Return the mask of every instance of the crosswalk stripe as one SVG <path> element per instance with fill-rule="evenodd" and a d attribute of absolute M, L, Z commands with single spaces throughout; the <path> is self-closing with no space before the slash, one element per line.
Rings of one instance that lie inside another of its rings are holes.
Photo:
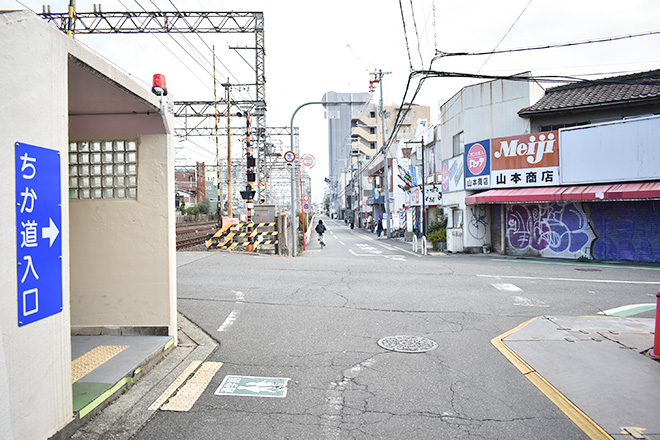
<path fill-rule="evenodd" d="M 175 380 L 148 409 L 152 411 L 159 409 L 162 404 L 173 394 L 175 390 L 179 388 L 188 377 L 198 368 L 202 361 L 192 361 L 186 368 Z"/>
<path fill-rule="evenodd" d="M 523 290 L 517 286 L 513 284 L 507 283 L 491 283 L 492 286 L 501 291 L 517 292 L 521 292 Z"/>
<path fill-rule="evenodd" d="M 599 312 L 600 315 L 613 316 L 625 317 L 634 315 L 655 309 L 657 305 L 654 303 L 646 303 L 644 304 L 633 304 L 619 307 Z"/>
<path fill-rule="evenodd" d="M 167 411 L 177 411 L 182 412 L 189 411 L 207 387 L 212 379 L 223 364 L 222 362 L 204 362 L 201 366 L 185 384 L 178 391 L 161 409 Z"/>

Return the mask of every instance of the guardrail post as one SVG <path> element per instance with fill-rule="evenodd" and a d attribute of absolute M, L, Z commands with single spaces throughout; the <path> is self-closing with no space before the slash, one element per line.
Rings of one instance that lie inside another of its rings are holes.
<path fill-rule="evenodd" d="M 412 242 L 412 250 L 413 252 L 417 252 L 417 236 L 415 235 L 413 235 Z"/>
<path fill-rule="evenodd" d="M 427 255 L 427 240 L 425 236 L 422 236 L 422 253 L 423 255 Z"/>

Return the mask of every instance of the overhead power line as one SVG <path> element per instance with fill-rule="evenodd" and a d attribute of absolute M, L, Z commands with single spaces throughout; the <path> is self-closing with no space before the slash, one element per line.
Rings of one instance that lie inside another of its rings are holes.
<path fill-rule="evenodd" d="M 410 70 L 412 71 L 413 69 L 412 59 L 411 57 L 410 50 L 407 33 L 405 19 L 403 8 L 401 0 L 399 0 L 399 6 L 400 8 L 402 21 L 405 40 L 408 57 Z"/>
<path fill-rule="evenodd" d="M 649 36 L 660 34 L 660 30 L 641 33 L 595 39 L 537 46 L 487 51 L 467 52 L 450 52 L 438 51 L 432 62 L 440 58 L 462 56 L 481 56 L 488 55 L 509 53 L 551 49 L 577 46 L 582 45 L 612 42 L 627 39 Z"/>
<path fill-rule="evenodd" d="M 495 52 L 499 47 L 500 45 L 509 34 L 518 22 L 529 6 L 533 0 L 529 0 L 529 1 L 518 16 L 511 25 L 504 35 L 500 40 L 495 47 L 491 52 Z M 486 59 L 479 69 L 478 74 L 483 69 L 490 59 L 493 54 L 494 53 L 490 53 Z"/>
<path fill-rule="evenodd" d="M 418 31 L 417 24 L 415 16 L 413 1 L 414 0 L 410 0 L 411 11 L 414 27 L 417 43 L 417 47 L 418 53 L 420 57 L 420 62 L 423 66 L 424 64 L 423 59 L 421 51 L 421 44 Z"/>
<path fill-rule="evenodd" d="M 492 75 L 476 73 L 453 72 L 429 70 L 417 70 L 411 72 L 411 77 L 416 77 L 421 76 L 425 78 L 439 77 L 454 78 L 467 78 L 476 79 L 499 80 L 521 81 L 528 82 L 533 81 L 543 83 L 561 83 L 583 81 L 587 81 L 582 78 L 574 76 L 560 76 L 556 75 L 540 76 L 503 75 Z"/>

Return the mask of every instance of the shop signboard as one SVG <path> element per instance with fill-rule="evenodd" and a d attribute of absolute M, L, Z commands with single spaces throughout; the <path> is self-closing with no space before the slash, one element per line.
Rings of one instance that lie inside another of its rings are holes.
<path fill-rule="evenodd" d="M 545 132 L 528 134 L 492 139 L 491 168 L 491 188 L 509 188 L 539 186 L 550 186 L 559 184 L 559 140 L 558 131 Z"/>
<path fill-rule="evenodd" d="M 487 189 L 491 187 L 490 181 L 491 167 L 491 139 L 485 140 L 465 145 L 465 190 Z"/>
<path fill-rule="evenodd" d="M 428 184 L 424 186 L 424 203 L 426 207 L 430 207 L 440 205 L 442 197 L 441 186 L 438 184 Z M 421 186 L 413 188 L 410 193 L 410 197 L 409 201 L 411 206 L 422 206 L 421 190 Z"/>
<path fill-rule="evenodd" d="M 660 150 L 657 139 L 660 132 L 660 116 L 651 116 L 569 128 L 560 130 L 561 152 L 561 183 L 575 185 L 608 182 L 621 182 L 655 180 L 660 179 Z"/>
<path fill-rule="evenodd" d="M 460 155 L 444 161 L 442 162 L 442 192 L 452 192 L 464 190 L 464 155 Z"/>
<path fill-rule="evenodd" d="M 425 185 L 425 199 L 424 199 L 426 207 L 436 206 L 441 204 L 442 194 L 440 185 L 432 184 L 428 184 L 430 185 Z"/>

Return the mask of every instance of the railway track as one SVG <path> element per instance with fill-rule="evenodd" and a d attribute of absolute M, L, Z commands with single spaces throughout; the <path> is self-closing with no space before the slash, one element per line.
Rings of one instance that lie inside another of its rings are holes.
<path fill-rule="evenodd" d="M 179 250 L 199 245 L 204 243 L 208 234 L 215 232 L 217 229 L 217 222 L 198 222 L 194 223 L 186 223 L 178 224 L 176 228 L 176 249 Z"/>

